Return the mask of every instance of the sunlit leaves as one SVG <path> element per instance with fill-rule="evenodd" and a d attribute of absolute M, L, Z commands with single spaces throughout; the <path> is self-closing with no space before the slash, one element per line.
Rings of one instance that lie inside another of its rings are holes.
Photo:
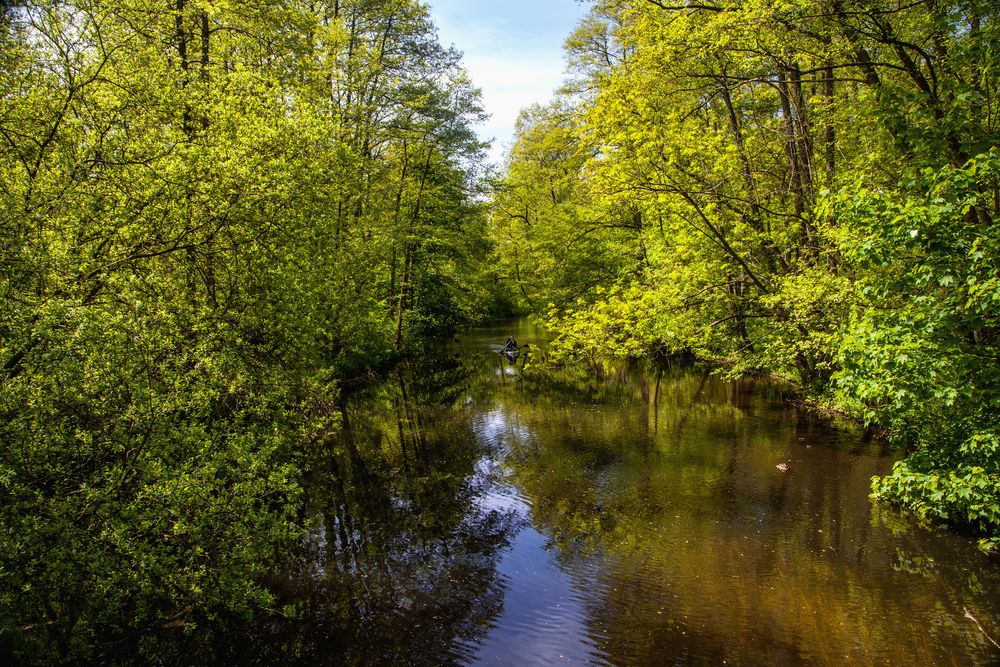
<path fill-rule="evenodd" d="M 725 363 L 729 374 L 762 373 L 791 378 L 810 398 L 831 401 L 931 453 L 899 470 L 939 472 L 942 484 L 963 488 L 963 465 L 994 474 L 996 461 L 974 460 L 966 445 L 996 419 L 997 238 L 996 118 L 990 104 L 997 91 L 996 6 L 982 2 L 916 4 L 728 1 L 692 5 L 640 1 L 599 2 L 567 43 L 575 78 L 567 88 L 572 97 L 522 129 L 494 215 L 503 264 L 531 310 L 546 317 L 561 336 L 554 349 L 567 356 L 685 352 Z M 995 531 L 990 512 L 965 516 L 957 495 L 950 511 L 937 504 L 935 516 Z M 899 487 L 882 497 L 906 503 L 908 492 Z M 556 137 L 577 149 L 563 154 L 552 148 Z M 581 265 L 602 267 L 602 273 L 580 271 Z"/>
<path fill-rule="evenodd" d="M 481 207 L 471 200 L 480 146 L 469 126 L 480 114 L 478 95 L 460 66 L 458 54 L 439 45 L 425 6 L 411 0 L 377 3 L 102 2 L 31 3 L 3 15 L 0 67 L 0 434 L 0 484 L 3 488 L 0 626 L 20 656 L 43 662 L 90 659 L 117 646 L 156 653 L 157 640 L 179 628 L 207 637 L 223 623 L 265 612 L 273 601 L 264 576 L 279 566 L 279 548 L 299 535 L 298 455 L 305 443 L 340 426 L 330 407 L 343 377 L 362 377 L 424 335 L 453 327 L 486 308 L 471 301 L 485 292 L 478 263 L 486 253 Z"/>

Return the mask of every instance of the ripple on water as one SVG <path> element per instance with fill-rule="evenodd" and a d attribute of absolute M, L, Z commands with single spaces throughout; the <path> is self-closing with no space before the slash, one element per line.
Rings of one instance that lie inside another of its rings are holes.
<path fill-rule="evenodd" d="M 546 538 L 529 526 L 520 532 L 498 566 L 498 574 L 504 579 L 506 592 L 502 612 L 493 625 L 502 631 L 492 633 L 479 643 L 470 664 L 492 664 L 533 665 L 566 663 L 573 664 L 608 664 L 607 657 L 599 646 L 601 638 L 592 632 L 586 593 L 574 574 L 565 572 L 555 561 L 556 552 L 549 548 Z"/>
<path fill-rule="evenodd" d="M 466 355 L 481 367 L 457 395 L 469 396 L 453 419 L 440 419 L 440 403 L 399 450 L 409 468 L 387 464 L 366 470 L 407 470 L 388 476 L 395 494 L 407 496 L 409 503 L 367 516 L 358 508 L 351 524 L 364 528 L 383 526 L 387 516 L 405 519 L 384 529 L 390 556 L 415 567 L 398 575 L 423 576 L 423 594 L 387 573 L 388 599 L 403 590 L 414 603 L 400 611 L 401 646 L 414 647 L 432 625 L 438 633 L 406 656 L 414 664 L 753 664 L 999 664 L 1000 656 L 966 610 L 996 636 L 1000 621 L 1000 572 L 964 538 L 921 531 L 897 516 L 873 512 L 868 496 L 871 477 L 889 469 L 893 457 L 848 431 L 841 432 L 787 407 L 764 383 L 729 383 L 697 371 L 583 364 L 560 370 L 521 366 L 518 383 L 497 378 L 483 338 L 469 345 Z M 383 438 L 363 454 L 373 459 L 418 409 L 401 407 L 386 419 Z M 447 563 L 450 570 L 428 576 L 422 558 Z M 505 340 L 508 330 L 486 332 L 485 341 Z M 412 535 L 425 541 L 420 550 L 409 545 Z"/>

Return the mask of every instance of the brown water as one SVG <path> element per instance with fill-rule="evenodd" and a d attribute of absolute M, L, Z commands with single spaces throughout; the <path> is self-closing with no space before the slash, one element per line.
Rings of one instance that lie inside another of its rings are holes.
<path fill-rule="evenodd" d="M 310 556 L 285 593 L 300 608 L 300 620 L 273 632 L 281 646 L 260 649 L 310 664 L 490 664 L 729 665 L 794 664 L 977 665 L 1000 664 L 1000 600 L 1000 563 L 981 554 L 971 539 L 916 527 L 897 514 L 875 511 L 868 500 L 870 478 L 891 468 L 892 454 L 854 429 L 821 421 L 790 407 L 773 385 L 753 381 L 725 382 L 697 368 L 585 363 L 554 371 L 541 364 L 543 333 L 523 325 L 476 331 L 426 363 L 399 369 L 384 383 L 350 399 L 344 409 L 347 430 L 315 451 L 309 473 Z M 496 353 L 509 332 L 531 347 L 513 365 Z"/>

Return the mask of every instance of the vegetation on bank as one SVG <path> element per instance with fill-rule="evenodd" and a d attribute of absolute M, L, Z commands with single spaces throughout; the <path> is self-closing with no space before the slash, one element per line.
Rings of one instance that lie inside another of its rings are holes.
<path fill-rule="evenodd" d="M 263 579 L 276 570 L 303 529 L 299 465 L 304 447 L 336 422 L 331 405 L 340 384 L 481 313 L 496 289 L 480 275 L 479 261 L 488 254 L 485 212 L 475 193 L 482 148 L 470 127 L 483 113 L 457 53 L 440 45 L 425 6 L 414 0 L 253 3 L 191 0 L 82 0 L 74 2 L 5 2 L 0 5 L 0 593 L 0 655 L 19 661 L 97 660 L 108 651 L 160 657 L 171 637 L 205 635 L 262 612 L 283 613 Z"/>
<path fill-rule="evenodd" d="M 807 393 L 882 426 L 914 451 L 874 492 L 923 516 L 978 530 L 986 547 L 1000 545 L 1000 458 L 998 350 L 1000 167 L 997 139 L 998 8 L 987 0 L 890 2 L 600 0 L 567 43 L 575 76 L 565 97 L 523 115 L 506 175 L 489 203 L 478 188 L 482 147 L 470 128 L 484 113 L 455 51 L 440 46 L 425 7 L 418 0 L 235 2 L 227 0 L 6 1 L 0 11 L 0 658 L 27 661 L 98 661 L 113 655 L 166 659 L 179 634 L 210 646 L 212 637 L 255 618 L 288 613 L 266 579 L 279 569 L 306 526 L 301 487 L 306 449 L 339 423 L 333 405 L 341 386 L 510 300 L 546 318 L 563 354 L 689 353 L 729 361 L 732 374 L 769 373 L 793 377 Z"/>
<path fill-rule="evenodd" d="M 977 531 L 985 548 L 1000 547 L 1000 273 L 1000 153 L 997 148 L 1000 47 L 997 5 L 981 0 L 897 2 L 721 0 L 697 3 L 638 0 L 598 1 L 566 44 L 575 76 L 558 100 L 523 112 L 505 178 L 493 202 L 492 224 L 501 269 L 522 304 L 559 333 L 562 353 L 638 355 L 687 351 L 708 359 L 724 359 L 731 374 L 766 373 L 790 377 L 806 395 L 883 427 L 912 453 L 891 474 L 873 482 L 875 497 L 912 509 L 918 516 Z"/>

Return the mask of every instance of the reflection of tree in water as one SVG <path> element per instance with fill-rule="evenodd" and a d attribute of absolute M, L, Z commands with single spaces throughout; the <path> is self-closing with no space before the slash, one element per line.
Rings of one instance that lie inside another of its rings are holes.
<path fill-rule="evenodd" d="M 475 445 L 468 418 L 446 406 L 453 401 L 458 369 L 417 369 L 418 384 L 403 370 L 373 393 L 352 402 L 344 409 L 345 431 L 311 455 L 307 475 L 308 511 L 315 521 L 299 570 L 287 574 L 282 601 L 299 606 L 303 618 L 280 624 L 281 660 L 295 659 L 312 664 L 446 664 L 463 660 L 463 649 L 485 633 L 502 608 L 503 584 L 495 575 L 498 556 L 518 528 L 514 513 L 486 509 L 478 502 L 492 481 L 476 470 L 483 453 Z"/>
<path fill-rule="evenodd" d="M 533 527 L 547 538 L 562 569 L 588 591 L 588 635 L 613 664 L 655 664 L 667 655 L 681 664 L 762 663 L 783 664 L 855 662 L 866 659 L 936 664 L 944 651 L 954 651 L 972 664 L 989 664 L 997 655 L 966 612 L 988 627 L 999 611 L 988 591 L 1000 590 L 996 571 L 982 573 L 978 589 L 961 570 L 986 558 L 959 547 L 949 554 L 942 536 L 906 545 L 908 554 L 939 548 L 953 571 L 918 583 L 912 575 L 936 561 L 917 557 L 886 569 L 886 534 L 870 525 L 867 492 L 870 478 L 889 463 L 863 452 L 874 448 L 855 443 L 845 447 L 835 431 L 769 397 L 778 390 L 751 382 L 728 383 L 699 374 L 654 371 L 607 386 L 596 376 L 589 381 L 595 392 L 588 398 L 563 390 L 573 384 L 564 377 L 535 383 L 553 389 L 524 402 L 513 392 L 506 399 L 532 437 L 513 444 L 506 460 L 514 482 L 531 501 Z M 775 462 L 792 460 L 790 474 L 776 472 Z M 882 611 L 899 607 L 910 611 L 902 615 Z"/>

